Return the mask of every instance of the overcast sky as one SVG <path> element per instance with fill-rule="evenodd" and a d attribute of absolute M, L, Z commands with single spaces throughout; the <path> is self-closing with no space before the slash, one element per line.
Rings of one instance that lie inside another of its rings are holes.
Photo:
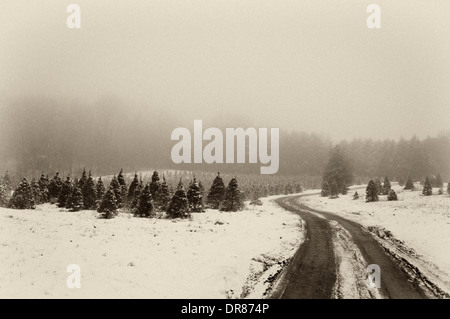
<path fill-rule="evenodd" d="M 61 101 L 74 98 L 90 104 L 105 96 L 116 96 L 133 111 L 135 105 L 147 105 L 134 110 L 141 112 L 163 109 L 188 120 L 203 119 L 206 126 L 214 126 L 213 119 L 239 116 L 253 120 L 259 126 L 324 133 L 335 139 L 365 137 L 377 139 L 433 135 L 450 127 L 450 0 L 406 1 L 355 1 L 220 0 L 142 0 L 138 1 L 70 0 L 0 0 L 0 93 L 2 104 L 23 96 L 43 96 Z M 66 6 L 77 2 L 81 7 L 81 29 L 67 29 L 66 24 Z M 372 2 L 381 6 L 381 29 L 368 29 L 366 25 L 366 8 Z"/>

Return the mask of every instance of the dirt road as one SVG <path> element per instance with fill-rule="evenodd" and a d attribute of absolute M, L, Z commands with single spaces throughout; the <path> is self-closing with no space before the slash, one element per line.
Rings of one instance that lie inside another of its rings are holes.
<path fill-rule="evenodd" d="M 378 291 L 381 296 L 385 298 L 420 299 L 427 298 L 425 292 L 410 280 L 408 276 L 384 250 L 378 242 L 359 224 L 331 213 L 314 210 L 300 203 L 299 198 L 306 195 L 298 195 L 280 198 L 276 202 L 282 207 L 299 215 L 305 222 L 306 235 L 305 240 L 294 256 L 291 262 L 287 267 L 271 297 L 275 298 L 296 299 L 304 298 L 311 299 L 326 299 L 333 298 L 333 288 L 335 287 L 338 267 L 333 249 L 333 239 L 330 221 L 336 221 L 351 234 L 353 241 L 368 264 L 376 264 L 380 266 L 381 272 L 381 287 Z"/>

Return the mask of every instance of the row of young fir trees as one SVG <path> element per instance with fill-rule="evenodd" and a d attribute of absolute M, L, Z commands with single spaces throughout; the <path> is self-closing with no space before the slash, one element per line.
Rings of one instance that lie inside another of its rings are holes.
<path fill-rule="evenodd" d="M 72 180 L 68 175 L 64 182 L 57 172 L 50 181 L 43 173 L 38 181 L 33 178 L 31 185 L 25 177 L 14 192 L 8 203 L 9 207 L 19 209 L 33 209 L 38 204 L 50 202 L 55 202 L 59 207 L 63 207 L 73 211 L 78 211 L 83 209 L 92 210 L 96 209 L 104 218 L 110 218 L 116 215 L 121 208 L 131 212 L 138 217 L 156 217 L 158 212 L 165 212 L 169 218 L 187 218 L 191 212 L 205 212 L 205 206 L 203 198 L 204 186 L 194 178 L 186 189 L 180 180 L 173 195 L 164 175 L 161 182 L 158 171 L 154 171 L 150 182 L 145 183 L 136 173 L 130 185 L 127 185 L 121 169 L 118 175 L 113 177 L 107 190 L 101 177 L 95 182 L 90 172 L 87 174 L 84 168 L 81 178 Z M 227 188 L 219 172 L 211 186 L 206 198 L 206 207 L 228 211 L 237 211 L 243 209 L 243 195 L 239 189 L 236 177 L 232 178 Z"/>

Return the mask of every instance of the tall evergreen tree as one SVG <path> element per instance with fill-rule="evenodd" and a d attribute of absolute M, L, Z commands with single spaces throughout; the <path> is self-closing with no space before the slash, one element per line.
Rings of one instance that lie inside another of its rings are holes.
<path fill-rule="evenodd" d="M 222 204 L 221 210 L 224 211 L 230 211 L 235 212 L 242 209 L 243 207 L 243 203 L 241 199 L 241 193 L 238 186 L 237 180 L 236 178 L 232 178 L 226 190 L 225 197 L 225 198 Z"/>
<path fill-rule="evenodd" d="M 215 209 L 219 209 L 224 198 L 225 192 L 225 186 L 223 180 L 220 176 L 220 172 L 218 172 L 218 174 L 214 180 L 207 197 L 207 202 L 210 208 Z"/>
<path fill-rule="evenodd" d="M 40 187 L 38 183 L 34 177 L 33 176 L 30 186 L 31 186 L 32 194 L 35 204 L 38 205 L 42 203 L 41 198 L 41 192 Z"/>
<path fill-rule="evenodd" d="M 88 178 L 87 177 L 86 169 L 84 168 L 83 167 L 82 175 L 78 182 L 78 186 L 81 190 L 83 189 L 86 182 Z"/>
<path fill-rule="evenodd" d="M 97 193 L 94 180 L 92 177 L 91 171 L 89 171 L 89 176 L 86 181 L 85 181 L 82 189 L 81 189 L 83 197 L 83 202 L 84 208 L 89 210 L 94 209 L 96 209 Z"/>
<path fill-rule="evenodd" d="M 202 210 L 202 204 L 203 200 L 199 185 L 197 182 L 195 176 L 193 181 L 190 185 L 187 194 L 188 201 L 189 207 L 192 212 L 201 212 Z"/>
<path fill-rule="evenodd" d="M 127 195 L 127 187 L 125 179 L 123 175 L 123 170 L 121 169 L 118 175 L 117 180 L 120 187 L 121 196 L 120 197 L 120 205 L 126 199 Z"/>
<path fill-rule="evenodd" d="M 443 182 L 441 177 L 440 174 L 437 174 L 435 182 L 435 186 L 434 184 L 433 187 L 440 188 L 444 187 L 443 186 Z"/>
<path fill-rule="evenodd" d="M 391 184 L 387 176 L 386 176 L 384 180 L 382 192 L 383 195 L 388 195 L 391 189 Z"/>
<path fill-rule="evenodd" d="M 153 201 L 150 188 L 150 185 L 147 183 L 142 191 L 139 196 L 137 205 L 135 209 L 135 214 L 136 216 L 145 217 L 155 217 Z"/>
<path fill-rule="evenodd" d="M 321 197 L 328 197 L 330 194 L 330 188 L 328 183 L 325 179 L 324 181 L 323 179 L 322 184 Z"/>
<path fill-rule="evenodd" d="M 423 195 L 428 196 L 432 195 L 432 187 L 431 182 L 428 176 L 426 176 L 426 177 L 423 188 L 422 193 Z"/>
<path fill-rule="evenodd" d="M 334 181 L 331 183 L 330 192 L 329 198 L 333 199 L 338 198 L 339 190 L 338 186 L 337 181 Z"/>
<path fill-rule="evenodd" d="M 383 187 L 381 182 L 379 178 L 376 178 L 374 182 L 375 182 L 375 185 L 377 190 L 377 194 L 380 195 L 381 195 L 383 191 Z"/>
<path fill-rule="evenodd" d="M 128 190 L 127 199 L 130 205 L 134 197 L 135 191 L 135 190 L 139 185 L 139 181 L 137 173 L 135 172 L 134 178 L 132 182 L 131 182 Z"/>
<path fill-rule="evenodd" d="M 42 173 L 38 183 L 39 183 L 41 197 L 41 201 L 42 203 L 46 203 L 49 202 L 50 198 L 49 192 L 48 188 L 49 182 L 48 176 L 45 176 L 44 173 Z"/>
<path fill-rule="evenodd" d="M 80 182 L 75 181 L 73 187 L 72 186 L 72 191 L 68 199 L 66 204 L 66 208 L 71 210 L 74 211 L 78 211 L 82 210 L 84 206 L 83 195 L 82 191 L 79 186 Z M 84 183 L 84 186 L 86 186 L 87 179 Z"/>
<path fill-rule="evenodd" d="M 415 188 L 415 187 L 410 174 L 408 174 L 407 180 L 405 185 L 404 190 L 414 190 Z"/>
<path fill-rule="evenodd" d="M 144 185 L 142 180 L 141 178 L 138 185 L 134 190 L 134 194 L 130 203 L 130 207 L 132 210 L 136 208 L 139 202 L 140 195 L 144 188 Z"/>
<path fill-rule="evenodd" d="M 97 206 L 99 205 L 104 195 L 106 190 L 103 182 L 101 178 L 102 177 L 99 177 L 96 186 L 96 199 L 98 204 Z"/>
<path fill-rule="evenodd" d="M 61 190 L 63 184 L 62 180 L 59 176 L 59 172 L 56 172 L 55 175 L 49 183 L 48 187 L 49 193 L 50 198 L 56 198 L 58 197 Z"/>
<path fill-rule="evenodd" d="M 169 218 L 186 218 L 190 216 L 188 205 L 187 195 L 181 180 L 181 178 L 177 188 L 177 189 L 173 197 L 172 198 L 167 211 L 167 214 Z"/>
<path fill-rule="evenodd" d="M 114 215 L 116 215 L 118 207 L 114 189 L 110 186 L 107 191 L 104 195 L 98 209 L 97 210 L 101 215 L 102 218 L 104 218 L 108 219 L 114 217 Z"/>
<path fill-rule="evenodd" d="M 155 203 L 159 203 L 160 202 L 159 195 L 161 185 L 160 180 L 159 173 L 155 170 L 153 173 L 151 180 L 150 187 L 151 194 L 153 199 Z"/>
<path fill-rule="evenodd" d="M 118 209 L 122 207 L 122 190 L 121 186 L 118 181 L 118 180 L 114 174 L 112 181 L 111 179 L 110 187 L 113 189 L 115 196 Z"/>
<path fill-rule="evenodd" d="M 374 202 L 378 201 L 378 190 L 376 185 L 374 181 L 372 180 L 370 180 L 366 189 L 366 202 Z"/>
<path fill-rule="evenodd" d="M 352 184 L 353 178 L 349 163 L 340 147 L 336 146 L 332 152 L 323 174 L 323 180 L 327 182 L 329 186 L 335 181 L 336 181 L 338 188 L 339 193 L 346 192 L 347 187 Z"/>
<path fill-rule="evenodd" d="M 35 203 L 34 199 L 32 195 L 32 191 L 31 187 L 26 178 L 23 178 L 23 179 L 16 190 L 14 192 L 10 200 L 9 205 L 11 208 L 18 209 L 34 209 L 35 207 Z"/>
<path fill-rule="evenodd" d="M 63 184 L 59 193 L 58 198 L 58 207 L 65 207 L 67 200 L 70 195 L 72 191 L 72 182 L 70 176 L 67 176 L 66 180 Z"/>

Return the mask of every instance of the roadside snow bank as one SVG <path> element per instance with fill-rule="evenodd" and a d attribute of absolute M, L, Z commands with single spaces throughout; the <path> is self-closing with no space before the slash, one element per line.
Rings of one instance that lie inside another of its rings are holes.
<path fill-rule="evenodd" d="M 263 200 L 263 206 L 250 207 L 244 211 L 231 213 L 208 210 L 203 214 L 194 214 L 190 220 L 141 219 L 122 214 L 111 220 L 97 219 L 95 211 L 68 212 L 51 205 L 42 205 L 33 211 L 29 210 L 23 211 L 0 208 L 0 298 L 219 298 L 262 297 L 270 284 L 270 280 L 265 282 L 276 269 L 275 265 L 279 266 L 294 254 L 301 241 L 301 221 L 298 216 L 284 210 L 271 201 L 273 197 Z M 81 270 L 81 289 L 69 289 L 65 283 L 70 274 L 65 271 L 69 264 L 78 264 Z"/>

